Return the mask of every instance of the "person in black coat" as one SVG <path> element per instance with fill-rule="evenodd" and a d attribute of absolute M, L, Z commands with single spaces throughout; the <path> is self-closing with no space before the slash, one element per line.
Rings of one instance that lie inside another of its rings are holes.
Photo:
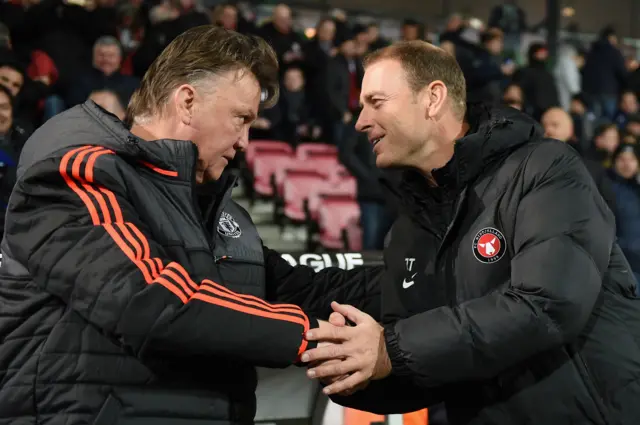
<path fill-rule="evenodd" d="M 548 51 L 546 46 L 542 43 L 533 43 L 529 48 L 528 55 L 529 61 L 527 66 L 517 71 L 513 77 L 513 81 L 520 85 L 529 104 L 533 109 L 533 117 L 539 119 L 546 110 L 553 107 L 559 106 L 559 98 L 556 84 L 554 76 L 547 68 Z"/>
<path fill-rule="evenodd" d="M 348 305 L 333 303 L 335 329 L 311 330 L 306 338 L 327 343 L 305 353 L 301 360 L 312 365 L 307 375 L 324 381 L 324 392 L 340 405 L 380 414 L 412 412 L 444 401 L 450 425 L 576 424 L 635 425 L 640 417 L 640 304 L 635 294 L 638 284 L 616 240 L 614 215 L 606 205 L 577 152 L 565 143 L 544 137 L 541 126 L 529 116 L 512 108 L 465 104 L 464 76 L 454 58 L 442 50 L 422 42 L 398 43 L 368 59 L 362 90 L 363 108 L 356 125 L 372 142 L 378 168 L 403 169 L 401 182 L 393 188 L 400 210 L 384 252 L 385 269 L 380 278 L 382 305 L 381 321 Z M 355 326 L 342 326 L 348 319 Z"/>

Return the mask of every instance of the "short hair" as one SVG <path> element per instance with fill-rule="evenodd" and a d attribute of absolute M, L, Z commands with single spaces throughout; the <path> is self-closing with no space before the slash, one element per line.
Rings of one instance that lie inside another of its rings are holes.
<path fill-rule="evenodd" d="M 504 35 L 503 31 L 498 28 L 493 27 L 488 29 L 481 34 L 480 39 L 481 44 L 485 44 L 497 39 L 504 39 Z"/>
<path fill-rule="evenodd" d="M 364 60 L 365 69 L 372 64 L 381 60 L 390 59 L 399 61 L 407 75 L 408 83 L 413 92 L 417 93 L 430 83 L 437 80 L 442 81 L 447 88 L 453 111 L 460 119 L 464 118 L 466 110 L 466 85 L 463 73 L 456 59 L 447 52 L 424 41 L 417 40 L 413 41 L 402 41 L 370 53 Z"/>
<path fill-rule="evenodd" d="M 614 130 L 618 131 L 618 127 L 615 123 L 607 122 L 599 125 L 595 128 L 594 133 L 594 138 L 597 138 L 601 136 L 608 131 L 613 129 Z"/>
<path fill-rule="evenodd" d="M 98 38 L 95 42 L 93 47 L 95 48 L 101 46 L 117 46 L 120 51 L 122 54 L 122 48 L 120 43 L 117 38 L 116 38 L 112 36 L 106 35 Z"/>
<path fill-rule="evenodd" d="M 139 87 L 131 98 L 127 112 L 128 119 L 133 120 L 161 113 L 172 92 L 182 84 L 196 85 L 206 79 L 230 71 L 250 72 L 256 77 L 262 91 L 261 101 L 264 107 L 269 107 L 276 103 L 279 95 L 279 69 L 276 53 L 268 43 L 257 36 L 241 34 L 212 25 L 204 25 L 189 29 L 174 39 L 155 60 L 145 74 Z"/>

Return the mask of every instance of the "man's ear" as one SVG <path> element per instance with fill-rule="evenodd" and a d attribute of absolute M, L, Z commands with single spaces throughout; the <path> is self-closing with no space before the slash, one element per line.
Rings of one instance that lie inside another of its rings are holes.
<path fill-rule="evenodd" d="M 429 84 L 425 89 L 426 93 L 425 92 L 426 100 L 425 98 L 426 108 L 426 119 L 439 116 L 443 110 L 445 104 L 448 96 L 448 92 L 447 88 L 443 82 L 439 80 L 436 80 Z"/>
<path fill-rule="evenodd" d="M 190 125 L 194 110 L 196 92 L 194 87 L 188 84 L 182 84 L 176 91 L 174 95 L 174 100 L 177 114 L 181 122 L 185 125 Z"/>

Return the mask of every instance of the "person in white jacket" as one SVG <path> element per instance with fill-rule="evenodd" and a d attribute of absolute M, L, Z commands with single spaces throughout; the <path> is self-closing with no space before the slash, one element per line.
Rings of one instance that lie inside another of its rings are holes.
<path fill-rule="evenodd" d="M 553 71 L 559 96 L 560 104 L 565 111 L 569 111 L 572 97 L 581 92 L 581 80 L 580 67 L 582 64 L 582 57 L 574 47 L 568 44 L 564 44 L 559 47 L 557 62 Z"/>

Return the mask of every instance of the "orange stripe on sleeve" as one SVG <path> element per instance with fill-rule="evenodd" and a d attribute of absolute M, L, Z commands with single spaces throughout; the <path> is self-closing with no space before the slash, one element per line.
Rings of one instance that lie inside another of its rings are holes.
<path fill-rule="evenodd" d="M 143 233 L 132 223 L 125 221 L 120 206 L 114 193 L 103 186 L 95 186 L 94 177 L 95 162 L 102 155 L 114 152 L 100 147 L 85 146 L 71 151 L 64 155 L 59 170 L 66 183 L 81 199 L 88 209 L 94 225 L 103 227 L 126 256 L 139 268 L 148 284 L 157 283 L 163 286 L 179 298 L 185 304 L 191 299 L 198 299 L 216 305 L 248 314 L 302 325 L 305 332 L 309 327 L 309 319 L 298 306 L 287 304 L 272 305 L 259 298 L 248 295 L 238 294 L 225 287 L 210 280 L 204 280 L 200 286 L 196 284 L 185 269 L 179 263 L 173 262 L 164 267 L 160 258 L 152 258 L 149 243 Z M 96 206 L 87 192 L 95 198 L 105 220 L 101 220 Z M 75 156 L 72 167 L 72 177 L 68 174 L 69 162 Z M 81 167 L 83 161 L 87 154 L 91 154 L 85 166 Z M 307 344 L 304 337 L 300 348 L 303 352 Z M 199 290 L 206 290 L 209 294 L 200 293 Z M 113 219 L 109 209 L 109 205 L 113 213 Z"/>
<path fill-rule="evenodd" d="M 167 170 L 157 167 L 154 165 L 148 162 L 144 161 L 140 161 L 141 164 L 162 175 L 173 177 L 178 177 L 178 173 L 177 171 Z"/>

